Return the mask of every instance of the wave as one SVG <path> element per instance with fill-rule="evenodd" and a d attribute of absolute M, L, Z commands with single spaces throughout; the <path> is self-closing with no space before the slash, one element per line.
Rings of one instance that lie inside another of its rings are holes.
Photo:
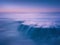
<path fill-rule="evenodd" d="M 27 23 L 26 21 L 12 21 L 12 20 L 9 21 L 9 19 L 8 20 L 3 19 L 3 20 L 0 20 L 0 35 L 3 36 L 3 41 L 6 37 L 5 37 L 5 33 L 7 37 L 13 35 L 13 38 L 16 38 L 16 37 L 14 37 L 14 35 L 16 35 L 17 36 L 17 34 L 14 33 L 16 27 L 17 27 L 17 31 L 19 31 L 17 33 L 19 32 L 19 33 L 22 32 L 24 36 L 26 36 L 27 38 L 32 39 L 35 43 L 37 43 L 37 45 L 45 45 L 45 44 L 48 44 L 48 45 L 59 45 L 60 44 L 60 25 L 59 24 L 56 24 L 54 22 L 53 23 L 50 23 L 48 22 L 48 24 L 47 23 L 41 23 L 39 22 L 39 23 L 36 23 L 36 22 L 30 22 L 29 20 Z M 16 26 L 18 22 L 18 26 Z M 1 28 L 5 28 L 1 30 Z M 9 28 L 7 30 L 4 29 Z M 11 32 L 11 33 L 8 33 L 8 32 Z M 13 31 L 13 33 L 11 31 Z M 7 32 L 8 34 L 6 34 Z M 3 33 L 1 34 L 1 33 Z M 12 34 L 10 35 L 10 34 Z M 15 34 L 13 35 L 13 34 Z M 0 42 L 1 43 L 1 41 Z M 14 29 L 14 30 L 13 29 Z M 5 31 L 4 30 L 5 30 Z M 8 36 L 7 36 L 8 35 Z M 9 37 L 10 38 L 10 37 Z M 1 39 L 2 40 L 2 39 Z M 10 39 L 9 40 L 10 40 Z M 17 40 L 17 39 L 16 39 Z M 8 41 L 7 42 L 8 42 Z"/>
<path fill-rule="evenodd" d="M 44 45 L 44 43 L 47 43 L 49 45 L 55 45 L 56 44 L 57 45 L 58 44 L 59 45 L 60 43 L 59 44 L 60 40 L 60 25 L 55 25 L 57 24 L 53 25 L 55 24 L 47 25 L 39 25 L 41 26 L 33 24 L 29 25 L 25 23 L 24 23 L 20 24 L 20 26 L 18 28 L 19 33 L 21 30 L 24 34 L 24 35 L 38 43 L 39 45 Z M 29 22 L 29 24 L 30 24 L 30 23 Z M 57 43 L 57 42 L 58 42 L 59 43 Z M 42 43 L 43 44 L 41 44 L 41 43 Z M 50 43 L 51 43 L 52 44 L 50 44 Z"/>

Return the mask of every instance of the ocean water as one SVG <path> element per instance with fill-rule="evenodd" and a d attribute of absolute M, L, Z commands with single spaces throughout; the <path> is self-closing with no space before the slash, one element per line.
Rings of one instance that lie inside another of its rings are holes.
<path fill-rule="evenodd" d="M 60 19 L 59 21 L 60 17 L 60 13 L 54 12 L 56 13 L 0 13 L 0 45 L 60 45 Z"/>

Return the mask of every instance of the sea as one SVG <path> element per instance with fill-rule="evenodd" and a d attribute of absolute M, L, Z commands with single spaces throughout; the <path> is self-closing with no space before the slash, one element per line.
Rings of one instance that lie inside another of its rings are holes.
<path fill-rule="evenodd" d="M 11 13 L 3 12 L 5 13 L 0 12 L 0 45 L 60 45 L 60 12 L 49 12 L 45 13 L 47 12 L 41 13 L 43 12 L 39 13 L 41 12 L 37 13 L 38 12 L 34 13 L 14 13 L 16 12 Z M 40 27 L 41 26 L 43 27 Z"/>

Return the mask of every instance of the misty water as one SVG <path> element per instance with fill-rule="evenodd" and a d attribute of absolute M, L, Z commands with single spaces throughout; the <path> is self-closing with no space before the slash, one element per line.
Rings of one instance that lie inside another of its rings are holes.
<path fill-rule="evenodd" d="M 45 16 L 43 17 L 43 16 L 41 16 L 39 17 L 39 15 L 36 15 L 34 14 L 34 16 L 32 17 L 32 16 L 31 17 L 28 17 L 28 16 L 30 16 L 30 15 L 27 15 L 25 14 L 27 17 L 23 18 L 24 16 L 20 16 L 21 17 L 17 16 L 17 14 L 9 14 L 9 15 L 8 14 L 5 14 L 5 15 L 1 13 L 1 16 L 0 16 L 0 45 L 60 45 L 60 21 L 59 21 L 59 17 L 60 15 L 59 14 L 57 14 L 55 16 L 50 14 L 50 15 L 47 15 L 45 14 Z M 32 21 L 34 21 L 35 23 L 38 22 L 38 25 L 36 25 L 34 23 L 30 25 L 32 19 Z M 25 23 L 26 21 L 24 19 L 26 19 L 27 20 L 27 23 Z M 44 23 L 49 23 L 44 25 Z M 50 23 L 51 22 L 51 19 L 53 23 Z M 47 28 L 44 28 L 44 27 L 47 27 Z M 20 15 L 19 13 L 18 15 Z M 33 15 L 32 13 L 31 15 Z M 50 22 L 49 19 L 50 19 Z M 57 16 L 57 15 L 59 15 Z M 45 21 L 47 21 L 45 22 Z M 41 14 L 40 14 L 41 15 Z M 13 16 L 12 16 L 13 15 Z M 35 17 L 34 16 L 35 16 Z M 32 17 L 32 18 L 31 17 Z M 34 17 L 34 18 L 33 18 Z M 42 17 L 42 18 L 41 17 Z M 53 17 L 54 17 L 54 18 Z M 51 25 L 50 25 L 51 24 Z"/>

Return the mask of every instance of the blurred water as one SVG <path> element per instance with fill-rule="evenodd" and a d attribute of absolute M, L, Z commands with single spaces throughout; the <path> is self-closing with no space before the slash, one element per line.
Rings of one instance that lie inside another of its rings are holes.
<path fill-rule="evenodd" d="M 54 13 L 54 14 L 22 14 L 20 15 L 20 14 L 11 14 L 9 13 L 7 14 L 7 13 L 2 13 L 0 14 L 0 45 L 60 45 L 60 28 L 56 28 L 56 27 L 60 27 L 60 20 L 59 20 L 60 18 L 59 17 L 60 17 L 60 13 Z M 34 27 L 34 25 L 31 24 L 31 25 L 27 25 L 32 22 L 29 22 L 29 21 L 34 21 L 36 23 L 37 22 L 38 25 L 41 25 L 42 27 L 39 27 L 39 28 Z M 45 28 L 43 28 L 44 27 L 44 24 L 47 24 L 48 26 L 50 26 L 49 28 L 47 28 L 45 29 Z M 23 21 L 24 25 L 21 25 L 21 22 L 18 21 Z M 25 21 L 28 21 L 28 23 L 26 24 Z M 51 30 L 50 27 L 53 27 Z M 51 26 L 49 24 L 51 24 Z M 52 22 L 52 23 L 49 22 Z M 32 16 L 32 15 L 34 15 Z M 55 27 L 55 26 L 57 26 Z M 22 16 L 21 15 L 22 15 Z M 26 16 L 26 17 L 25 16 Z M 29 17 L 28 17 L 29 16 Z M 31 16 L 31 17 L 30 16 Z M 24 17 L 25 17 L 25 18 Z M 48 24 L 47 23 L 48 23 Z M 43 26 L 42 25 L 43 25 Z M 54 27 L 53 27 L 54 26 Z"/>
<path fill-rule="evenodd" d="M 47 28 L 39 27 L 41 28 L 37 27 L 32 26 L 34 27 L 31 26 L 33 25 L 28 26 L 30 25 L 22 25 L 24 24 L 20 25 L 18 30 L 24 32 L 22 33 L 26 36 L 27 34 L 27 38 L 28 37 L 34 41 L 37 45 L 58 45 L 56 44 L 60 45 L 60 28 L 55 28 L 57 27 L 50 28 L 52 27 Z M 20 28 L 23 27 L 22 29 Z"/>
<path fill-rule="evenodd" d="M 1 25 L 3 26 L 0 25 L 0 45 L 35 45 L 33 41 L 30 39 L 29 39 L 22 34 L 22 32 L 18 32 L 17 28 L 19 24 L 19 23 L 13 21 L 11 20 L 10 22 L 10 19 L 6 20 L 7 19 L 1 19 L 0 22 L 3 22 L 1 23 L 0 24 L 2 24 L 2 23 L 6 25 Z M 6 23 L 7 23 L 8 24 L 6 24 Z"/>

